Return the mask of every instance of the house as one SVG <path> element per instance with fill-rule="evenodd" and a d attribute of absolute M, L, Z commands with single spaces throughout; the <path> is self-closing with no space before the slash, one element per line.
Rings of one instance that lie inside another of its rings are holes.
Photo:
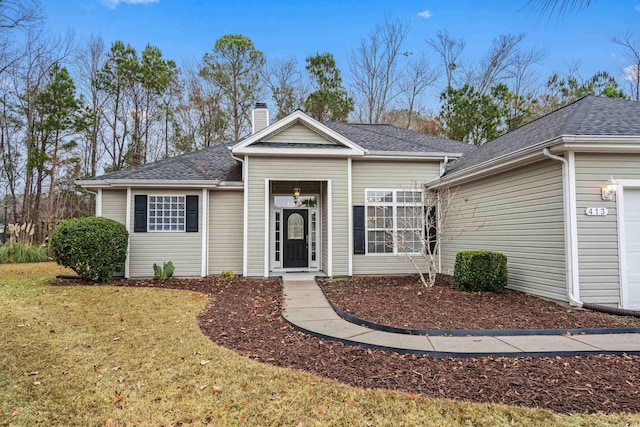
<path fill-rule="evenodd" d="M 473 217 L 483 225 L 463 232 L 456 238 L 441 245 L 442 272 L 453 272 L 456 253 L 461 250 L 480 248 L 501 251 L 508 256 L 509 287 L 515 289 L 579 305 L 590 303 L 636 310 L 640 309 L 640 102 L 588 96 L 497 138 L 449 165 L 445 175 L 427 186 L 431 189 L 447 187 L 458 190 L 451 209 L 459 213 L 453 221 Z M 459 223 L 452 227 L 465 227 Z"/>
<path fill-rule="evenodd" d="M 213 147 L 78 182 L 97 194 L 96 214 L 123 222 L 131 234 L 124 275 L 128 277 L 150 277 L 153 263 L 172 260 L 178 276 L 207 276 L 230 270 L 249 276 L 268 276 L 290 271 L 316 271 L 332 276 L 415 272 L 404 251 L 413 246 L 419 251 L 419 242 L 398 243 L 396 237 L 414 235 L 423 225 L 409 216 L 421 205 L 422 191 L 456 188 L 451 208 L 458 214 L 448 219 L 460 235 L 440 242 L 440 271 L 452 274 L 456 252 L 466 249 L 494 249 L 507 254 L 511 288 L 580 305 L 584 302 L 636 309 L 640 306 L 640 103 L 588 96 L 477 148 L 444 138 L 425 135 L 387 125 L 321 123 L 298 111 L 271 125 L 265 104 L 258 104 L 253 113 L 253 133 L 238 143 Z M 471 221 L 483 225 L 464 228 Z"/>
<path fill-rule="evenodd" d="M 124 223 L 130 233 L 129 248 L 124 271 L 125 277 L 147 277 L 153 274 L 152 264 L 172 260 L 176 276 L 208 276 L 230 270 L 248 276 L 269 276 L 288 271 L 315 271 L 332 276 L 363 274 L 409 273 L 415 271 L 403 251 L 390 237 L 390 232 L 398 230 L 397 214 L 407 214 L 409 206 L 421 206 L 421 185 L 413 185 L 440 177 L 446 163 L 474 150 L 468 144 L 385 125 L 362 125 L 331 122 L 320 123 L 299 110 L 271 125 L 266 104 L 258 104 L 252 114 L 253 124 L 252 134 L 235 144 L 221 145 L 80 181 L 80 185 L 96 193 L 96 214 Z M 365 211 L 369 212 L 369 220 L 365 222 Z M 423 227 L 414 220 L 416 229 Z"/>

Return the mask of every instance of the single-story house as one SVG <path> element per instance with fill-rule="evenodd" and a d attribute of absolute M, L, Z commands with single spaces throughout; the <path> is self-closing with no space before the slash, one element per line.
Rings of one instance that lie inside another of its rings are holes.
<path fill-rule="evenodd" d="M 479 220 L 483 226 L 468 228 L 453 240 L 441 241 L 440 271 L 452 273 L 456 251 L 467 249 L 495 249 L 508 255 L 511 288 L 578 304 L 583 301 L 629 308 L 640 308 L 640 261 L 640 228 L 640 103 L 588 96 L 477 148 L 456 141 L 386 125 L 320 123 L 299 110 L 269 126 L 269 113 L 264 104 L 258 104 L 253 112 L 253 133 L 237 143 L 216 146 L 78 182 L 96 195 L 96 214 L 122 222 L 130 232 L 129 249 L 124 271 L 125 277 L 147 277 L 153 274 L 152 264 L 172 260 L 178 276 L 208 276 L 230 270 L 248 276 L 269 276 L 291 271 L 316 271 L 330 276 L 407 273 L 416 271 L 404 253 L 408 247 L 419 251 L 421 242 L 404 240 L 423 227 L 421 220 L 410 218 L 422 204 L 423 192 L 455 186 L 457 195 L 451 203 L 460 214 L 449 221 Z M 395 239 L 404 235 L 402 246 Z"/>

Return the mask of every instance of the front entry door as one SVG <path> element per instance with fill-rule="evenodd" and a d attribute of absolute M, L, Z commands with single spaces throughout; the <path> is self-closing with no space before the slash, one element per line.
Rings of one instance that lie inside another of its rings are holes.
<path fill-rule="evenodd" d="M 305 209 L 284 209 L 283 214 L 284 220 L 283 225 L 284 237 L 283 241 L 284 245 L 283 252 L 283 268 L 308 267 L 308 211 Z"/>

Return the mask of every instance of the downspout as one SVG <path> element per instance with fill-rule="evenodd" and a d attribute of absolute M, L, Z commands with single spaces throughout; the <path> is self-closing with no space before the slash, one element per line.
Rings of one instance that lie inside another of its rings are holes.
<path fill-rule="evenodd" d="M 574 238 L 572 234 L 573 218 L 568 186 L 570 184 L 568 160 L 559 156 L 551 154 L 549 148 L 543 148 L 543 155 L 551 159 L 562 162 L 563 184 L 563 197 L 565 220 L 565 244 L 566 248 L 565 253 L 566 275 L 566 292 L 569 302 L 572 306 L 583 307 L 583 303 L 575 298 L 573 292 L 574 270 L 573 266 Z"/>
<path fill-rule="evenodd" d="M 438 255 L 438 273 L 442 275 L 442 266 L 441 247 L 441 243 L 438 239 L 437 243 L 438 249 L 437 247 Z M 444 175 L 448 161 L 448 156 L 444 156 L 444 158 L 442 162 L 441 163 L 439 174 L 439 178 L 440 178 Z M 436 215 L 438 215 L 440 211 L 440 201 L 438 197 L 438 204 L 436 212 Z M 437 219 L 436 222 L 437 224 Z"/>

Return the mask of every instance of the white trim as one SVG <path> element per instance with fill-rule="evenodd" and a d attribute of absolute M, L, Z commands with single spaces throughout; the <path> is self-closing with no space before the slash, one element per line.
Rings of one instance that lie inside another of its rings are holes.
<path fill-rule="evenodd" d="M 352 276 L 353 272 L 353 223 L 352 180 L 352 159 L 349 157 L 347 160 L 348 182 L 347 190 L 348 218 L 348 276 Z"/>
<path fill-rule="evenodd" d="M 330 278 L 333 274 L 333 224 L 332 193 L 332 180 L 326 180 L 327 184 L 327 226 L 327 248 L 328 252 L 327 263 L 327 274 Z"/>
<path fill-rule="evenodd" d="M 243 180 L 244 190 L 243 194 L 244 198 L 243 226 L 243 276 L 246 277 L 248 273 L 248 196 L 249 184 L 248 180 L 249 176 L 248 169 L 249 171 L 249 158 L 245 155 L 242 167 L 243 167 Z"/>
<path fill-rule="evenodd" d="M 620 306 L 625 309 L 629 308 L 627 301 L 628 301 L 628 280 L 626 268 L 626 246 L 625 235 L 624 198 L 624 191 L 625 187 L 636 188 L 640 189 L 640 180 L 636 179 L 621 179 L 616 181 L 618 185 L 616 197 L 617 222 L 618 234 L 618 247 L 620 282 L 620 293 L 621 297 Z"/>
<path fill-rule="evenodd" d="M 394 151 L 367 151 L 363 159 L 374 159 L 378 158 L 383 159 L 400 159 L 409 158 L 408 160 L 416 159 L 425 160 L 442 160 L 446 157 L 453 158 L 458 158 L 463 156 L 463 153 L 437 152 L 416 152 Z"/>
<path fill-rule="evenodd" d="M 361 152 L 357 150 L 348 148 L 302 148 L 298 147 L 294 148 L 288 147 L 268 147 L 252 146 L 234 151 L 234 154 L 241 154 L 245 155 L 249 154 L 256 155 L 274 155 L 280 157 L 285 157 L 289 156 L 294 157 L 306 156 L 319 157 L 335 157 L 362 156 Z"/>
<path fill-rule="evenodd" d="M 100 187 L 97 191 L 96 198 L 96 207 L 95 214 L 97 217 L 101 217 L 102 215 L 103 192 L 103 191 Z"/>
<path fill-rule="evenodd" d="M 208 210 L 209 202 L 208 197 L 209 193 L 207 189 L 202 189 L 202 212 L 201 216 L 202 218 L 202 225 L 201 230 L 202 234 L 201 263 L 201 276 L 205 278 L 208 274 L 208 256 L 207 256 L 209 228 L 208 220 L 209 214 L 209 208 Z"/>
<path fill-rule="evenodd" d="M 577 221 L 577 208 L 576 185 L 575 153 L 570 151 L 567 156 L 568 164 L 568 194 L 569 200 L 568 202 L 570 218 L 570 230 L 572 249 L 571 253 L 572 261 L 572 283 L 573 297 L 580 302 L 579 255 L 579 251 Z"/>
<path fill-rule="evenodd" d="M 234 154 L 241 153 L 244 148 L 249 146 L 254 143 L 259 141 L 268 136 L 272 136 L 280 131 L 287 129 L 291 124 L 300 123 L 321 134 L 323 134 L 335 140 L 362 155 L 366 151 L 361 147 L 344 136 L 336 132 L 330 128 L 299 110 L 297 110 L 289 115 L 273 124 L 255 133 L 233 146 L 231 150 Z"/>
<path fill-rule="evenodd" d="M 270 181 L 267 177 L 264 181 L 264 252 L 263 250 L 264 256 L 263 266 L 264 268 L 264 277 L 269 277 L 269 236 L 270 200 Z"/>
<path fill-rule="evenodd" d="M 125 261 L 125 269 L 124 276 L 126 279 L 130 278 L 129 271 L 130 273 L 130 260 L 131 238 L 131 198 L 132 196 L 131 187 L 127 187 L 126 202 L 125 225 L 129 236 L 127 246 L 127 253 Z"/>
<path fill-rule="evenodd" d="M 571 151 L 589 153 L 589 152 L 606 153 L 636 153 L 640 152 L 640 145 L 636 144 L 590 144 L 586 143 L 582 144 L 571 143 L 567 143 L 560 146 L 565 149 Z"/>
<path fill-rule="evenodd" d="M 626 269 L 626 251 L 625 232 L 624 209 L 624 184 L 618 183 L 616 198 L 617 221 L 618 231 L 618 260 L 620 279 L 620 305 L 623 309 L 627 307 L 628 293 L 627 285 L 628 281 Z"/>

